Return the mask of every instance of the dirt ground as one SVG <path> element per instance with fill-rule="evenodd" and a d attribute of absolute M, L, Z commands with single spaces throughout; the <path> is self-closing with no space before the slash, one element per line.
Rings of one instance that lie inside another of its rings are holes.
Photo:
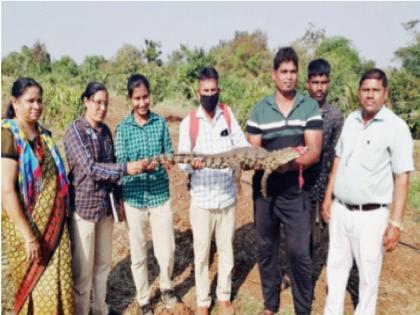
<path fill-rule="evenodd" d="M 236 215 L 236 228 L 234 244 L 235 264 L 233 279 L 233 302 L 240 315 L 251 315 L 258 314 L 262 308 L 262 298 L 260 280 L 256 262 L 256 255 L 255 232 L 253 224 L 252 190 L 250 185 L 252 172 L 248 171 L 242 174 L 242 187 L 238 200 Z M 377 314 L 420 314 L 420 252 L 400 245 L 394 252 L 386 255 L 384 261 L 378 303 Z M 171 202 L 174 212 L 176 243 L 174 282 L 176 291 L 186 305 L 195 310 L 195 295 L 193 263 L 192 235 L 188 215 L 189 203 L 190 199 L 186 186 L 186 176 L 175 166 L 169 172 L 170 180 Z M 108 301 L 117 310 L 127 314 L 132 314 L 135 289 L 131 278 L 128 241 L 124 224 L 117 224 L 114 233 L 114 243 L 113 268 L 108 284 L 109 288 Z M 177 146 L 179 123 L 186 113 L 185 109 L 180 110 L 176 107 L 167 106 L 163 107 L 158 106 L 152 109 L 165 117 L 169 124 L 174 150 Z M 414 209 L 409 209 L 406 214 L 405 231 L 402 235 L 402 241 L 420 248 L 420 218 L 415 216 Z M 158 299 L 158 267 L 156 261 L 152 256 L 153 251 L 151 241 L 148 245 L 149 255 L 149 280 L 152 284 L 155 305 L 158 314 L 163 311 Z M 316 287 L 315 300 L 313 306 L 313 314 L 321 314 L 325 301 L 326 284 L 325 268 Z M 111 107 L 108 122 L 111 128 L 129 111 L 125 106 L 120 107 L 115 99 L 115 106 Z M 293 314 L 293 305 L 290 289 L 286 289 L 281 295 L 281 307 L 280 314 Z M 217 251 L 213 242 L 211 260 L 212 294 L 214 298 L 217 275 Z M 352 314 L 352 304 L 349 296 L 346 296 L 346 314 Z M 216 314 L 218 310 L 214 307 L 211 314 Z"/>
<path fill-rule="evenodd" d="M 176 165 L 169 172 L 170 180 L 171 202 L 174 212 L 174 220 L 176 243 L 174 282 L 176 292 L 186 306 L 178 306 L 174 312 L 165 311 L 159 301 L 158 278 L 158 266 L 153 254 L 152 242 L 148 241 L 148 254 L 149 280 L 152 290 L 152 301 L 156 314 L 193 314 L 191 310 L 195 310 L 195 295 L 192 240 L 192 234 L 189 221 L 188 211 L 190 198 L 186 186 L 186 177 Z M 236 215 L 236 230 L 234 243 L 235 263 L 233 278 L 233 302 L 239 315 L 256 315 L 262 310 L 262 300 L 260 280 L 256 262 L 256 252 L 255 233 L 253 225 L 252 193 L 250 184 L 253 173 L 249 171 L 242 174 L 242 188 L 238 200 Z M 420 252 L 401 245 L 392 253 L 386 254 L 383 266 L 378 302 L 377 314 L 420 314 Z M 129 246 L 125 223 L 115 224 L 113 242 L 113 266 L 108 282 L 108 291 L 107 300 L 113 309 L 123 314 L 134 314 L 135 289 L 130 268 Z M 176 149 L 178 141 L 178 127 L 182 117 L 186 114 L 188 110 L 170 106 L 158 107 L 152 109 L 167 118 L 169 125 L 174 148 Z M 420 219 L 417 211 L 408 209 L 405 222 L 406 229 L 402 235 L 402 241 L 420 248 Z M 116 125 L 129 111 L 126 105 L 118 99 L 112 99 L 107 122 L 113 131 Z M 326 287 L 325 268 L 316 287 L 315 300 L 313 306 L 313 314 L 322 314 L 325 298 Z M 281 293 L 281 307 L 280 314 L 294 314 L 290 288 Z M 217 272 L 217 253 L 215 245 L 212 244 L 211 259 L 212 295 L 215 296 Z M 346 296 L 346 314 L 352 314 L 352 306 L 349 296 Z M 5 302 L 10 293 L 3 285 L 2 301 Z M 213 307 L 212 314 L 217 314 L 217 308 Z"/>

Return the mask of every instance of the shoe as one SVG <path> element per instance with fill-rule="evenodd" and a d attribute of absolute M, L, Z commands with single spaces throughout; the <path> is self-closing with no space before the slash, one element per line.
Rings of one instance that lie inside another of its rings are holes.
<path fill-rule="evenodd" d="M 230 301 L 218 301 L 217 304 L 217 310 L 218 310 L 217 314 L 220 315 L 234 315 L 235 313 L 234 307 Z"/>
<path fill-rule="evenodd" d="M 261 314 L 262 315 L 274 315 L 275 313 L 273 311 L 266 309 L 264 309 Z"/>
<path fill-rule="evenodd" d="M 171 289 L 169 290 L 164 290 L 161 294 L 161 300 L 166 308 L 169 309 L 173 307 L 178 303 L 178 299 L 174 292 L 175 291 Z"/>
<path fill-rule="evenodd" d="M 153 311 L 152 307 L 150 303 L 146 304 L 142 306 L 139 306 L 140 310 L 141 310 L 140 314 L 143 315 L 153 315 Z"/>
<path fill-rule="evenodd" d="M 195 314 L 196 315 L 209 315 L 209 308 L 207 307 L 197 307 Z"/>

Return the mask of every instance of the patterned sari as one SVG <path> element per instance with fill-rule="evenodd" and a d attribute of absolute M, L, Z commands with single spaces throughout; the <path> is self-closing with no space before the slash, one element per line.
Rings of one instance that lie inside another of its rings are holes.
<path fill-rule="evenodd" d="M 42 179 L 34 197 L 34 201 L 30 209 L 29 221 L 35 234 L 39 238 L 43 261 L 26 261 L 25 244 L 22 236 L 13 223 L 9 219 L 6 212 L 2 210 L 2 235 L 5 245 L 4 253 L 10 267 L 14 286 L 16 290 L 14 301 L 14 313 L 19 314 L 38 314 L 42 315 L 57 314 L 74 314 L 74 301 L 72 283 L 70 244 L 67 226 L 65 194 L 63 194 L 63 186 L 61 182 L 56 160 L 57 151 L 52 153 L 51 147 L 50 140 L 41 134 L 39 138 L 39 146 L 34 150 L 39 163 L 40 175 Z M 22 153 L 18 146 L 18 154 Z"/>

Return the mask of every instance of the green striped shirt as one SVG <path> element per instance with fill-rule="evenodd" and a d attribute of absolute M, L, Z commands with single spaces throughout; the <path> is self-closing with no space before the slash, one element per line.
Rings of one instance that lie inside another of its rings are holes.
<path fill-rule="evenodd" d="M 250 134 L 262 134 L 262 146 L 270 151 L 292 146 L 293 147 L 304 145 L 304 134 L 305 130 L 322 130 L 322 117 L 317 102 L 309 97 L 297 92 L 295 96 L 293 107 L 287 118 L 282 114 L 276 103 L 274 94 L 267 97 L 256 104 L 251 111 L 247 124 L 246 131 Z"/>
<path fill-rule="evenodd" d="M 149 111 L 149 118 L 146 124 L 142 126 L 135 121 L 133 114 L 131 114 L 122 120 L 117 126 L 115 138 L 115 144 L 117 161 L 121 163 L 140 160 L 148 157 L 152 157 L 161 154 L 168 154 L 173 153 L 173 150 L 168 127 L 163 117 Z M 169 198 L 169 181 L 167 171 L 160 165 L 152 172 L 143 172 L 134 176 L 123 176 L 123 187 L 124 201 L 130 205 L 137 208 L 149 208 L 156 207 L 165 203 Z"/>

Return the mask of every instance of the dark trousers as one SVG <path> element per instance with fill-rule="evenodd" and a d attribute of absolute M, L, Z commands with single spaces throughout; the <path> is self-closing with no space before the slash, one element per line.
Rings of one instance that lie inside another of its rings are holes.
<path fill-rule="evenodd" d="M 267 198 L 261 196 L 257 196 L 254 201 L 255 221 L 257 237 L 257 257 L 261 279 L 265 308 L 274 312 L 278 312 L 280 301 L 279 294 L 282 277 L 279 270 L 279 247 L 280 227 L 281 223 L 284 227 L 286 251 L 291 273 L 291 282 L 295 311 L 296 315 L 310 315 L 312 300 L 313 283 L 312 278 L 312 263 L 310 253 L 311 223 L 311 210 L 309 198 L 307 192 L 290 192 Z"/>
<path fill-rule="evenodd" d="M 328 225 L 323 222 L 319 208 L 320 204 L 316 202 L 312 202 L 311 227 L 312 231 L 311 244 L 311 253 L 313 264 L 313 284 L 314 288 L 323 268 L 326 264 L 328 254 L 329 238 Z M 358 295 L 359 277 L 357 265 L 354 261 L 352 268 L 350 271 L 349 279 L 347 285 L 347 290 L 350 294 L 354 308 L 356 308 L 358 301 Z M 280 233 L 280 262 L 279 260 L 280 273 L 283 275 L 291 273 L 287 260 L 282 253 L 286 253 L 286 249 L 283 226 Z"/>

